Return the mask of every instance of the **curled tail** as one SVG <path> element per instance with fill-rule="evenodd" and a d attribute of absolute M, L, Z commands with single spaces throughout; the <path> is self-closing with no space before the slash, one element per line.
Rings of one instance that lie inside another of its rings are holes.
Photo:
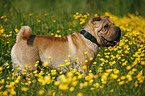
<path fill-rule="evenodd" d="M 24 40 L 30 39 L 28 38 L 30 37 L 32 33 L 32 29 L 28 26 L 23 26 L 25 27 L 22 27 L 18 33 L 16 38 L 16 42 L 18 42 L 23 39 Z"/>

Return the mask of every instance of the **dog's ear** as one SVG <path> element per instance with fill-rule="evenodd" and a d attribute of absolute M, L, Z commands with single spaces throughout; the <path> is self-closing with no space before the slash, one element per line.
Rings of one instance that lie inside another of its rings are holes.
<path fill-rule="evenodd" d="M 97 17 L 93 17 L 91 20 L 91 24 L 92 23 L 95 21 L 100 21 L 101 19 L 101 17 L 99 16 L 95 16 Z"/>

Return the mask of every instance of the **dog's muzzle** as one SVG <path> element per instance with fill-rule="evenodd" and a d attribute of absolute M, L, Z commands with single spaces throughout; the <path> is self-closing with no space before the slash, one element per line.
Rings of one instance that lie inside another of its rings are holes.
<path fill-rule="evenodd" d="M 121 34 L 121 29 L 118 27 L 116 27 L 115 30 L 115 36 L 114 40 L 110 41 L 109 41 L 102 36 L 101 37 L 101 38 L 103 42 L 106 47 L 113 46 L 114 46 L 118 43 L 120 42 Z"/>

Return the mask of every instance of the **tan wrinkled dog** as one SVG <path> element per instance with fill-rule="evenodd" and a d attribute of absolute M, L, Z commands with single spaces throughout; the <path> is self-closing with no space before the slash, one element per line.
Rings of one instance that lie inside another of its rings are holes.
<path fill-rule="evenodd" d="M 85 71 L 87 73 L 89 68 L 91 65 L 92 61 L 89 60 L 91 57 L 95 59 L 96 55 L 99 50 L 99 46 L 105 46 L 103 47 L 113 46 L 120 41 L 121 32 L 120 28 L 115 26 L 111 20 L 109 20 L 109 17 L 102 17 L 96 16 L 98 17 L 94 17 L 82 28 L 85 28 L 80 31 L 80 33 L 75 32 L 75 33 L 65 36 L 61 38 L 41 35 L 32 35 L 32 30 L 29 26 L 25 26 L 21 28 L 16 38 L 16 43 L 13 47 L 11 52 L 11 56 L 13 64 L 13 66 L 16 72 L 16 68 L 19 64 L 21 72 L 25 71 L 24 70 L 24 66 L 25 64 L 29 66 L 31 66 L 32 70 L 36 70 L 37 69 L 34 65 L 36 64 L 36 61 L 46 62 L 50 63 L 52 68 L 55 68 L 59 70 L 59 64 L 64 64 L 64 60 L 68 59 L 68 55 L 71 55 L 70 60 L 71 58 L 71 63 L 75 62 L 76 61 L 79 68 L 77 69 L 81 72 L 84 72 L 82 68 L 82 65 L 86 65 L 87 67 Z M 48 58 L 48 57 L 51 56 L 51 64 Z M 84 55 L 84 52 L 88 52 L 87 56 Z M 88 62 L 86 63 L 84 62 L 87 58 Z M 78 58 L 77 62 L 75 58 Z M 64 68 L 63 71 L 67 71 Z"/>

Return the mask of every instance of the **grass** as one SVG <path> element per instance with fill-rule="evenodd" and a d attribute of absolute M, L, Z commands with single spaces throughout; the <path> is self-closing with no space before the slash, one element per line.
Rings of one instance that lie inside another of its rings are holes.
<path fill-rule="evenodd" d="M 31 27 L 33 31 L 33 34 L 49 35 L 50 36 L 61 37 L 74 32 L 79 32 L 84 24 L 91 18 L 98 15 L 97 13 L 77 12 L 73 14 L 69 14 L 62 16 L 58 16 L 47 13 L 37 15 L 34 13 L 28 13 L 24 14 L 18 9 L 13 8 L 8 15 L 2 15 L 0 18 L 0 53 L 0 95 L 33 95 L 37 96 L 41 95 L 46 96 L 44 95 L 61 96 L 95 96 L 97 95 L 102 96 L 123 96 L 121 95 L 128 96 L 145 96 L 145 81 L 144 83 L 145 75 L 145 18 L 137 14 L 139 13 L 133 14 L 129 14 L 123 17 L 116 16 L 112 14 L 107 12 L 102 15 L 106 15 L 111 17 L 110 18 L 115 24 L 121 28 L 122 32 L 121 42 L 117 46 L 105 48 L 101 48 L 88 74 L 83 77 L 83 75 L 72 68 L 70 69 L 71 71 L 66 73 L 60 72 L 54 69 L 49 69 L 49 65 L 43 64 L 44 66 L 38 72 L 37 70 L 28 74 L 27 73 L 28 69 L 22 74 L 25 74 L 27 80 L 24 82 L 21 77 L 14 73 L 14 69 L 12 68 L 12 64 L 11 60 L 10 53 L 12 47 L 15 43 L 17 34 L 21 27 L 27 25 Z M 70 64 L 68 59 L 62 66 L 66 65 L 67 66 Z M 57 76 L 61 77 L 60 78 L 61 82 L 56 81 Z M 24 66 L 30 70 L 30 66 Z M 34 78 L 31 78 L 31 75 L 34 75 Z M 36 68 L 38 62 L 36 62 Z M 51 57 L 48 58 L 51 60 Z M 19 66 L 17 69 L 19 70 Z"/>

